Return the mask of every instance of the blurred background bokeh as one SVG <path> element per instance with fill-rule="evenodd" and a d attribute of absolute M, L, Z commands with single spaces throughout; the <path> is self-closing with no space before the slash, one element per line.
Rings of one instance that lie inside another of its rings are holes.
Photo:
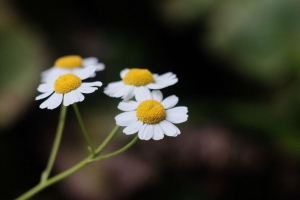
<path fill-rule="evenodd" d="M 140 141 L 125 153 L 108 160 L 93 163 L 77 173 L 54 185 L 32 198 L 38 200 L 58 199 L 63 200 L 106 200 L 169 199 L 175 200 L 226 199 L 300 199 L 300 11 L 300 0 L 162 0 L 158 1 L 96 0 L 75 1 L 1 0 L 0 6 L 0 155 L 1 199 L 14 199 L 38 183 L 47 162 L 57 125 L 59 110 L 38 109 L 42 101 L 35 101 L 41 72 L 51 67 L 57 58 L 65 55 L 78 54 L 84 58 L 94 56 L 107 66 L 93 79 L 102 81 L 104 85 L 78 105 L 94 144 L 98 145 L 115 125 L 114 117 L 121 112 L 116 108 L 120 100 L 105 96 L 102 89 L 110 82 L 121 80 L 118 73 L 125 68 L 147 68 L 151 71 L 160 74 L 170 71 L 177 74 L 180 82 L 163 90 L 164 97 L 174 94 L 179 97 L 179 106 L 188 106 L 189 121 L 178 125 L 182 133 L 176 138 L 167 137 L 159 141 Z M 70 106 L 61 146 L 53 174 L 61 172 L 87 156 L 88 152 L 73 111 Z M 113 151 L 125 145 L 132 137 L 126 136 L 120 131 L 106 152 Z"/>

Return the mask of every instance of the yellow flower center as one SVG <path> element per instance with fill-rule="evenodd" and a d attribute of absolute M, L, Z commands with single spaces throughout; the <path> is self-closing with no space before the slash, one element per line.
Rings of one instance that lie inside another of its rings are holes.
<path fill-rule="evenodd" d="M 65 94 L 71 91 L 76 89 L 81 85 L 82 81 L 79 77 L 73 74 L 66 74 L 61 76 L 55 81 L 54 86 L 54 88 L 55 92 L 61 94 Z"/>
<path fill-rule="evenodd" d="M 74 55 L 70 55 L 72 56 L 68 56 L 60 57 L 60 58 L 56 60 L 54 65 L 55 67 L 66 68 L 73 68 L 82 67 L 83 63 L 82 58 L 80 56 Z"/>
<path fill-rule="evenodd" d="M 146 100 L 142 102 L 141 102 L 137 108 L 136 113 L 139 120 L 147 124 L 156 124 L 160 122 L 165 119 L 166 115 L 166 112 L 162 104 L 155 100 Z"/>
<path fill-rule="evenodd" d="M 154 82 L 154 79 L 152 74 L 149 70 L 145 69 L 131 69 L 125 76 L 123 80 L 124 83 L 130 85 L 139 86 L 143 86 Z"/>

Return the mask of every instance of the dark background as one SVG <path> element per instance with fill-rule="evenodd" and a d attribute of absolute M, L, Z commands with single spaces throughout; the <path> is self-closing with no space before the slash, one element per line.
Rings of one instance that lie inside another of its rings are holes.
<path fill-rule="evenodd" d="M 114 117 L 121 112 L 116 108 L 120 100 L 104 96 L 103 89 L 108 83 L 120 80 L 119 73 L 123 68 L 146 68 L 155 73 L 162 74 L 169 71 L 176 73 L 180 82 L 163 90 L 164 97 L 174 94 L 180 98 L 178 106 L 188 106 L 188 122 L 177 124 L 182 133 L 176 138 L 167 137 L 159 141 L 140 141 L 125 153 L 105 161 L 92 163 L 77 173 L 43 191 L 32 198 L 37 200 L 54 199 L 78 200 L 89 199 L 115 200 L 122 199 L 170 199 L 174 200 L 215 199 L 300 199 L 300 164 L 300 128 L 299 124 L 300 98 L 300 2 L 295 0 L 275 1 L 232 0 L 226 1 L 196 0 L 127 1 L 123 0 L 99 1 L 62 1 L 14 0 L 0 2 L 0 113 L 1 199 L 14 199 L 38 183 L 47 162 L 57 125 L 59 110 L 40 110 L 39 105 L 43 102 L 33 100 L 39 93 L 35 90 L 39 84 L 41 72 L 51 67 L 57 58 L 65 55 L 78 54 L 84 58 L 95 56 L 107 67 L 93 79 L 103 81 L 103 86 L 94 93 L 85 95 L 86 99 L 78 105 L 89 133 L 95 145 L 99 145 L 103 139 L 115 125 Z M 53 174 L 58 173 L 72 166 L 89 155 L 73 110 L 70 106 L 61 146 Z M 120 132 L 108 148 L 107 153 L 120 148 L 133 138 Z"/>

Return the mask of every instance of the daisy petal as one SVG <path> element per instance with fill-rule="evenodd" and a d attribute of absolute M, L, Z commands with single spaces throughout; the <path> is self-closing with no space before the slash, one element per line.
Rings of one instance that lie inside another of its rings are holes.
<path fill-rule="evenodd" d="M 101 87 L 102 86 L 102 82 L 98 81 L 94 82 L 86 82 L 81 84 L 81 86 L 87 87 L 92 86 L 96 86 Z"/>
<path fill-rule="evenodd" d="M 139 104 L 135 101 L 123 101 L 119 103 L 118 108 L 123 111 L 132 111 L 136 109 L 138 105 Z"/>
<path fill-rule="evenodd" d="M 51 96 L 40 105 L 40 108 L 44 109 L 43 108 L 53 109 L 59 106 L 61 103 L 63 95 L 61 94 L 53 93 L 55 94 L 51 94 L 53 95 Z"/>
<path fill-rule="evenodd" d="M 161 127 L 157 124 L 153 125 L 154 130 L 153 131 L 153 137 L 151 137 L 155 140 L 159 140 L 164 138 L 164 133 Z"/>
<path fill-rule="evenodd" d="M 71 104 L 72 100 L 69 93 L 65 94 L 64 93 L 63 104 L 65 106 L 69 106 Z"/>
<path fill-rule="evenodd" d="M 87 67 L 83 69 L 82 69 L 79 71 L 74 72 L 80 79 L 81 77 L 81 81 L 82 80 L 89 78 L 90 76 L 91 75 L 95 72 L 96 68 L 92 66 L 88 66 L 90 67 Z"/>
<path fill-rule="evenodd" d="M 120 72 L 120 77 L 123 79 L 125 76 L 130 70 L 131 69 L 126 68 L 124 69 Z"/>
<path fill-rule="evenodd" d="M 44 93 L 36 97 L 35 100 L 39 100 L 47 97 L 53 93 L 53 91 L 45 93 Z"/>
<path fill-rule="evenodd" d="M 95 57 L 87 57 L 89 58 L 85 58 L 81 61 L 83 61 L 83 65 L 86 66 L 94 65 L 94 64 L 98 63 L 98 59 Z"/>
<path fill-rule="evenodd" d="M 130 111 L 132 112 L 125 112 L 120 114 L 115 117 L 116 123 L 117 125 L 122 126 L 128 126 L 137 121 L 138 120 L 136 116 L 136 112 L 134 111 Z"/>
<path fill-rule="evenodd" d="M 159 124 L 163 131 L 164 131 L 165 135 L 169 136 L 173 136 L 173 137 L 177 135 L 178 135 L 178 131 L 176 127 L 176 126 L 169 122 L 165 120 L 164 120 L 159 123 Z"/>
<path fill-rule="evenodd" d="M 76 90 L 74 90 L 75 95 L 76 94 L 79 101 L 80 102 L 84 100 L 85 99 L 84 95 L 81 95 L 83 94 L 79 91 L 78 90 L 77 88 Z"/>
<path fill-rule="evenodd" d="M 148 99 L 152 99 L 150 91 L 147 87 L 143 86 L 141 86 L 136 88 L 135 89 L 135 97 L 137 101 L 137 102 L 141 102 Z"/>
<path fill-rule="evenodd" d="M 165 109 L 171 108 L 173 107 L 178 103 L 179 99 L 177 96 L 173 95 L 171 96 L 170 96 L 166 98 L 161 102 Z"/>
<path fill-rule="evenodd" d="M 123 131 L 126 135 L 130 135 L 135 133 L 139 131 L 139 130 L 142 126 L 143 124 L 142 122 L 138 120 L 139 121 L 137 121 L 130 125 L 126 127 Z"/>
<path fill-rule="evenodd" d="M 142 140 L 148 140 L 152 138 L 153 134 L 153 125 L 143 124 L 138 133 L 139 138 Z"/>
<path fill-rule="evenodd" d="M 43 93 L 47 92 L 54 91 L 54 88 L 52 84 L 44 83 L 45 84 L 40 84 L 37 89 L 38 91 Z"/>
<path fill-rule="evenodd" d="M 96 71 L 101 71 L 105 69 L 105 65 L 102 63 L 98 63 L 95 65 L 94 66 L 96 69 Z"/>
<path fill-rule="evenodd" d="M 163 97 L 162 92 L 159 90 L 155 90 L 153 91 L 152 92 L 152 98 L 157 101 L 160 102 L 162 101 Z"/>

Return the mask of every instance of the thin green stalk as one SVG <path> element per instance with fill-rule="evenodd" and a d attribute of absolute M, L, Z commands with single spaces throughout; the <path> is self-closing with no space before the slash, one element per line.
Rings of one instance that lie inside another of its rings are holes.
<path fill-rule="evenodd" d="M 84 125 L 82 118 L 77 105 L 78 104 L 74 103 L 73 106 L 75 112 L 79 123 L 84 136 L 88 145 L 89 149 L 92 153 L 94 155 L 95 155 L 95 151 L 93 145 L 89 136 Z"/>
<path fill-rule="evenodd" d="M 89 162 L 98 161 L 113 157 L 125 151 L 135 144 L 138 140 L 138 138 L 139 140 L 138 135 L 136 135 L 135 138 L 122 148 L 114 152 L 104 155 L 98 157 L 89 161 Z"/>
<path fill-rule="evenodd" d="M 65 122 L 66 115 L 67 111 L 67 107 L 63 105 L 62 104 L 60 112 L 59 121 L 57 129 L 56 134 L 51 152 L 46 169 L 44 171 L 41 176 L 41 184 L 45 182 L 48 178 L 51 172 L 59 147 L 62 135 Z"/>
<path fill-rule="evenodd" d="M 46 188 L 55 183 L 71 175 L 81 169 L 88 164 L 90 160 L 96 158 L 105 148 L 117 133 L 119 126 L 115 126 L 114 128 L 102 143 L 97 149 L 96 148 L 95 154 L 90 155 L 86 158 L 74 166 L 67 170 L 47 180 L 43 183 L 40 183 L 17 198 L 15 199 L 18 200 L 26 200 L 32 197 Z"/>

